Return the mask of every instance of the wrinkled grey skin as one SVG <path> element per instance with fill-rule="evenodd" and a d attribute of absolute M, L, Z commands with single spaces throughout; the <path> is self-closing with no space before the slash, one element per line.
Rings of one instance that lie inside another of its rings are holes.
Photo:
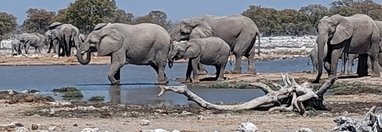
<path fill-rule="evenodd" d="M 197 18 L 183 21 L 179 23 L 171 35 L 174 41 L 188 40 L 198 38 L 204 38 L 213 36 L 222 38 L 230 47 L 231 51 L 235 56 L 235 67 L 232 73 L 236 74 L 240 74 L 241 70 L 241 65 L 242 61 L 241 57 L 244 56 L 248 58 L 248 73 L 252 73 L 255 74 L 254 61 L 255 50 L 254 46 L 257 36 L 260 40 L 260 34 L 259 30 L 257 26 L 250 18 L 240 15 L 235 15 L 231 16 L 226 16 L 222 17 L 214 16 L 205 16 L 201 18 Z"/>
<path fill-rule="evenodd" d="M 118 23 L 108 24 L 102 23 L 97 25 L 93 31 L 89 35 L 77 53 L 77 58 L 80 63 L 84 65 L 90 63 L 90 52 L 96 52 L 101 56 L 111 56 L 111 63 L 108 75 L 111 84 L 119 84 L 120 80 L 120 68 L 126 64 L 149 65 L 158 73 L 158 83 L 167 83 L 165 68 L 168 59 L 168 55 L 170 48 L 171 38 L 167 31 L 161 26 L 154 24 L 144 23 L 135 25 L 131 25 Z"/>
<path fill-rule="evenodd" d="M 44 45 L 45 40 L 43 35 L 36 33 L 30 34 L 32 33 L 23 33 L 19 36 L 20 46 L 20 47 L 25 49 L 25 54 L 26 54 L 30 53 L 28 51 L 30 47 L 34 47 L 35 49 L 35 53 L 41 53 L 42 49 Z"/>
<path fill-rule="evenodd" d="M 56 37 L 57 34 L 53 34 L 51 30 L 48 30 L 45 34 L 46 39 L 47 43 L 46 44 L 48 45 L 48 49 L 47 53 L 51 53 L 52 48 L 53 49 L 53 53 L 57 53 L 59 43 L 59 39 L 57 35 Z"/>
<path fill-rule="evenodd" d="M 194 82 L 195 83 L 199 82 L 198 75 L 198 67 L 199 63 L 207 65 L 211 65 L 215 66 L 217 73 L 215 79 L 218 80 L 224 80 L 224 72 L 230 53 L 230 47 L 225 41 L 218 37 L 211 37 L 207 38 L 192 39 L 186 42 L 174 43 L 174 49 L 170 51 L 170 59 L 189 59 L 188 66 L 186 74 L 186 81 Z M 191 72 L 193 72 L 193 78 L 191 81 Z"/>
<path fill-rule="evenodd" d="M 325 17 L 320 20 L 318 27 L 318 36 L 317 41 L 318 47 L 318 51 L 319 68 L 315 83 L 319 82 L 320 78 L 322 74 L 322 66 L 324 65 L 329 71 L 329 76 L 336 76 L 337 67 L 338 60 L 342 53 L 344 52 L 352 54 L 363 54 L 367 53 L 370 57 L 372 64 L 372 77 L 376 77 L 379 76 L 378 59 L 380 34 L 380 30 L 374 22 L 369 16 L 361 14 L 357 14 L 349 17 L 345 17 L 337 14 L 330 17 Z M 324 51 L 324 45 L 328 45 L 328 52 L 325 56 Z"/>
<path fill-rule="evenodd" d="M 53 22 L 49 27 L 49 31 L 56 36 L 57 36 L 59 44 L 58 49 L 58 51 L 61 51 L 62 48 L 63 52 L 63 53 L 58 52 L 59 56 L 71 56 L 72 48 L 73 47 L 75 47 L 77 50 L 81 43 L 80 39 L 79 37 L 80 33 L 78 28 L 70 24 L 64 24 L 57 22 Z"/>

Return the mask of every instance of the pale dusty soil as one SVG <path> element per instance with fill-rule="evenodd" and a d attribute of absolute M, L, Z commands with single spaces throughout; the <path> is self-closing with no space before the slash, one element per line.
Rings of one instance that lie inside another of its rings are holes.
<path fill-rule="evenodd" d="M 25 113 L 40 108 L 45 108 L 64 107 L 62 106 L 54 106 L 46 104 L 26 103 L 10 104 L 0 101 L 0 125 L 9 123 L 13 121 L 17 121 L 25 125 L 26 128 L 31 129 L 32 124 L 40 124 L 39 130 L 46 130 L 52 126 L 57 126 L 56 131 L 80 131 L 84 128 L 89 127 L 96 127 L 101 129 L 101 131 L 136 131 L 161 128 L 167 130 L 196 131 L 235 131 L 241 123 L 249 121 L 255 124 L 260 131 L 285 132 L 293 132 L 304 127 L 312 129 L 313 131 L 322 132 L 330 131 L 336 125 L 333 121 L 336 117 L 348 113 L 347 115 L 352 117 L 361 118 L 373 104 L 382 107 L 382 96 L 377 93 L 364 93 L 360 94 L 354 93 L 350 95 L 326 95 L 325 99 L 330 110 L 312 112 L 306 117 L 300 116 L 293 112 L 270 113 L 266 111 L 261 111 L 255 110 L 251 111 L 225 112 L 206 110 L 193 106 L 183 108 L 176 110 L 173 108 L 164 112 L 155 112 L 158 108 L 154 107 L 149 109 L 123 109 L 115 111 L 106 111 L 109 116 L 103 117 L 104 111 L 94 111 L 96 112 L 81 111 L 58 113 L 53 115 L 35 114 L 30 115 Z M 20 57 L 0 56 L 0 65 L 39 65 L 56 64 L 65 65 L 78 64 L 75 57 L 66 58 L 64 57 L 54 57 L 50 55 L 26 57 Z M 248 82 L 267 81 L 280 81 L 280 73 L 259 73 L 256 75 L 245 74 L 237 75 L 227 75 L 228 81 L 244 81 Z M 367 85 L 373 85 L 378 86 L 382 85 L 382 78 L 361 77 L 363 78 L 341 78 L 335 83 L 346 83 L 361 82 Z M 315 74 L 309 73 L 289 73 L 299 82 L 307 80 L 309 81 L 315 79 Z M 91 64 L 109 64 L 111 58 L 107 57 L 93 57 Z M 149 120 L 150 124 L 146 126 L 139 125 L 143 119 Z M 138 116 L 121 116 L 121 113 L 127 113 L 127 115 L 131 115 L 138 112 Z M 64 115 L 79 113 L 86 116 L 66 116 Z M 192 112 L 190 114 L 182 114 L 182 111 Z M 201 82 L 201 84 L 207 84 L 212 82 Z M 328 76 L 323 75 L 323 80 Z M 202 120 L 197 118 L 203 116 Z M 0 128 L 0 132 L 5 130 Z M 76 107 L 76 105 L 70 107 Z"/>

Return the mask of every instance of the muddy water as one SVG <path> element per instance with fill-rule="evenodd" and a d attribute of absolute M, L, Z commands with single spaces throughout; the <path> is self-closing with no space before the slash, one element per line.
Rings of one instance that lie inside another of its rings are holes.
<path fill-rule="evenodd" d="M 105 100 L 117 103 L 148 104 L 166 103 L 173 104 L 185 104 L 190 103 L 183 96 L 172 93 L 167 93 L 160 97 L 155 96 L 160 92 L 158 86 L 154 85 L 156 78 L 156 73 L 151 67 L 147 66 L 125 65 L 121 71 L 121 81 L 122 85 L 118 86 L 110 86 L 107 77 L 109 65 L 75 65 L 71 66 L 0 66 L 0 90 L 11 89 L 19 90 L 34 89 L 40 90 L 42 94 L 46 94 L 51 95 L 58 99 L 61 99 L 59 95 L 54 95 L 51 91 L 55 88 L 59 88 L 67 86 L 73 86 L 79 88 L 85 96 L 82 100 L 86 100 L 92 96 L 105 96 Z M 259 96 L 263 95 L 263 91 L 244 89 L 216 89 L 197 87 L 192 87 L 191 90 L 209 101 L 215 102 L 236 103 L 246 101 Z M 266 61 L 256 62 L 256 68 L 258 72 L 298 72 L 311 70 L 311 66 L 307 65 L 310 59 L 307 58 Z M 185 76 L 186 64 L 182 63 L 176 63 L 172 69 L 165 69 L 171 85 L 181 85 L 174 80 Z M 211 73 L 215 73 L 215 69 L 208 65 L 207 70 Z M 227 69 L 233 69 L 233 66 L 228 64 Z M 243 68 L 244 73 L 247 70 Z M 247 63 L 243 62 L 244 66 Z"/>

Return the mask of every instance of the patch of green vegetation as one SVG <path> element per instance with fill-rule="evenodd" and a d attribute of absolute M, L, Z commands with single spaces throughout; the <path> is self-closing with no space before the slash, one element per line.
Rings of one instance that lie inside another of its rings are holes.
<path fill-rule="evenodd" d="M 87 101 L 94 102 L 100 102 L 104 101 L 105 97 L 103 96 L 93 96 Z"/>
<path fill-rule="evenodd" d="M 82 98 L 83 96 L 83 95 L 79 89 L 74 87 L 64 87 L 62 88 L 54 89 L 53 92 L 56 92 L 64 94 L 61 96 L 64 97 L 67 101 L 67 99 L 78 98 Z"/>
<path fill-rule="evenodd" d="M 240 81 L 238 82 L 216 82 L 209 85 L 208 84 L 208 88 L 229 88 L 244 89 L 248 89 L 252 87 L 247 83 L 249 82 L 244 81 Z"/>

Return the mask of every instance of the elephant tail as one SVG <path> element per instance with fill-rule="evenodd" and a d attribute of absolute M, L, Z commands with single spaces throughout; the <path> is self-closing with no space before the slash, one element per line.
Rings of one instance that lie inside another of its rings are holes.
<path fill-rule="evenodd" d="M 257 53 L 259 57 L 260 56 L 260 52 L 261 54 L 260 49 L 260 43 L 261 45 L 260 40 L 260 35 L 258 31 L 256 34 L 256 35 L 258 39 L 258 46 L 257 51 L 258 49 Z"/>

